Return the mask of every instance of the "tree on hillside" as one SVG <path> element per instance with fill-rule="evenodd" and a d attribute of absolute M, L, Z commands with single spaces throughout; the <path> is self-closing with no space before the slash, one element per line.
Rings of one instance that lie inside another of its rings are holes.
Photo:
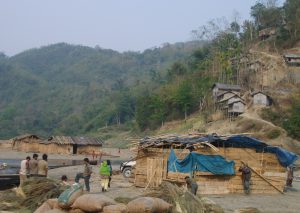
<path fill-rule="evenodd" d="M 270 1 L 269 4 L 267 1 L 266 5 L 263 4 L 259 2 L 255 4 L 255 5 L 251 7 L 251 16 L 254 18 L 256 26 L 257 26 L 258 30 L 259 30 L 270 27 L 278 27 L 282 25 L 283 18 L 282 17 L 282 9 L 275 6 L 278 4 Z"/>
<path fill-rule="evenodd" d="M 179 86 L 174 97 L 174 103 L 178 106 L 180 111 L 184 113 L 184 117 L 186 121 L 188 113 L 188 112 L 191 108 L 193 105 L 193 99 L 192 88 L 188 81 L 184 81 L 186 82 L 182 82 Z"/>
<path fill-rule="evenodd" d="M 284 127 L 287 131 L 293 138 L 300 139 L 300 105 L 300 101 L 297 101 L 292 105 L 291 114 L 285 121 L 284 123 Z"/>
<path fill-rule="evenodd" d="M 284 12 L 286 21 L 286 25 L 290 35 L 292 39 L 296 41 L 300 39 L 300 0 L 287 0 L 284 5 Z"/>

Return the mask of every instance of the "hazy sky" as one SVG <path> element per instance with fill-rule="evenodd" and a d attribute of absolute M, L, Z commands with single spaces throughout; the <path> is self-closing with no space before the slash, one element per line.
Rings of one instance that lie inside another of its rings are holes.
<path fill-rule="evenodd" d="M 226 16 L 229 20 L 233 18 L 234 11 L 238 11 L 242 19 L 249 18 L 250 7 L 255 4 L 256 0 L 117 0 L 24 0 L 0 0 L 0 50 L 10 56 L 30 48 L 42 46 L 59 42 L 65 42 L 73 44 L 79 44 L 94 47 L 98 45 L 103 48 L 108 48 L 120 51 L 132 50 L 136 51 L 160 45 L 166 42 L 172 43 L 182 41 L 186 41 L 191 39 L 191 31 L 204 24 L 211 19 Z"/>

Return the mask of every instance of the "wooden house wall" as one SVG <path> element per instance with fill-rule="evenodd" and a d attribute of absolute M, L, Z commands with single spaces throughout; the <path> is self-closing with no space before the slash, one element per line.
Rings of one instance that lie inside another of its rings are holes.
<path fill-rule="evenodd" d="M 247 162 L 250 166 L 266 178 L 273 184 L 282 190 L 283 190 L 285 183 L 285 168 L 281 166 L 275 154 L 267 153 L 256 153 L 256 151 L 252 149 L 232 148 L 219 148 L 219 152 L 215 152 L 207 147 L 196 151 L 197 153 L 209 155 L 221 155 L 228 160 L 235 160 L 235 175 L 231 176 L 227 175 L 215 175 L 205 172 L 194 172 L 193 175 L 199 186 L 198 191 L 201 194 L 215 194 L 238 193 L 243 193 L 243 188 L 241 174 L 238 170 L 241 164 L 241 161 Z M 135 173 L 135 185 L 141 187 L 147 187 L 145 186 L 156 187 L 165 179 L 166 180 L 184 183 L 184 177 L 190 174 L 167 172 L 167 162 L 170 151 L 169 149 L 164 149 L 152 148 L 143 151 L 139 151 Z M 278 191 L 252 171 L 252 176 L 251 193 L 260 194 L 268 194 L 279 193 Z M 183 159 L 189 152 L 188 150 L 174 149 L 176 154 L 179 159 Z M 154 165 L 152 163 L 156 161 Z"/>
<path fill-rule="evenodd" d="M 39 144 L 39 151 L 40 153 L 55 154 L 72 154 L 72 145 L 67 144 L 63 145 L 60 145 L 52 143 L 50 144 Z"/>
<path fill-rule="evenodd" d="M 268 106 L 269 104 L 269 102 L 267 96 L 261 93 L 258 93 L 254 95 L 253 98 L 253 104 L 255 105 L 259 105 Z"/>
<path fill-rule="evenodd" d="M 232 104 L 229 106 L 228 112 L 243 113 L 245 110 L 245 105 L 241 102 L 237 102 Z"/>

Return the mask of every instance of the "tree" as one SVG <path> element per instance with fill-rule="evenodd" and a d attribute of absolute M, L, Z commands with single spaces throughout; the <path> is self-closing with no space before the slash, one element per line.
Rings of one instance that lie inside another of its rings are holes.
<path fill-rule="evenodd" d="M 173 63 L 171 67 L 168 71 L 168 76 L 172 78 L 172 77 L 176 76 L 180 76 L 184 75 L 187 71 L 187 69 L 183 63 L 179 61 L 175 61 L 177 62 Z"/>
<path fill-rule="evenodd" d="M 292 39 L 295 41 L 299 40 L 300 36 L 300 0 L 287 0 L 284 5 L 284 12 L 286 21 L 286 25 Z"/>
<path fill-rule="evenodd" d="M 291 114 L 288 118 L 284 123 L 284 128 L 287 130 L 288 134 L 292 136 L 293 138 L 300 139 L 300 105 L 300 101 L 297 101 L 292 105 Z"/>
<path fill-rule="evenodd" d="M 193 101 L 192 88 L 188 81 L 184 81 L 186 82 L 182 82 L 179 86 L 174 97 L 174 101 L 177 106 L 178 106 L 180 111 L 183 112 L 184 112 L 184 116 L 185 120 L 187 119 L 187 115 L 189 110 L 192 106 L 193 105 Z"/>

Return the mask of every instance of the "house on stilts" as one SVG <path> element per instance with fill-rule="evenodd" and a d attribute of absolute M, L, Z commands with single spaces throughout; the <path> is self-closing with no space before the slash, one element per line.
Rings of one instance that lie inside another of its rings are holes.
<path fill-rule="evenodd" d="M 134 182 L 137 187 L 158 187 L 164 181 L 168 181 L 180 184 L 184 184 L 184 178 L 189 175 L 196 180 L 199 186 L 198 193 L 203 194 L 214 194 L 243 193 L 242 176 L 238 170 L 243 162 L 248 164 L 252 170 L 252 176 L 251 193 L 256 194 L 273 194 L 283 192 L 286 179 L 286 167 L 294 163 L 299 158 L 295 154 L 283 149 L 284 148 L 270 146 L 254 138 L 243 135 L 224 136 L 197 134 L 192 134 L 188 135 L 166 135 L 154 137 L 148 137 L 141 139 L 137 147 L 137 161 L 134 173 Z"/>

